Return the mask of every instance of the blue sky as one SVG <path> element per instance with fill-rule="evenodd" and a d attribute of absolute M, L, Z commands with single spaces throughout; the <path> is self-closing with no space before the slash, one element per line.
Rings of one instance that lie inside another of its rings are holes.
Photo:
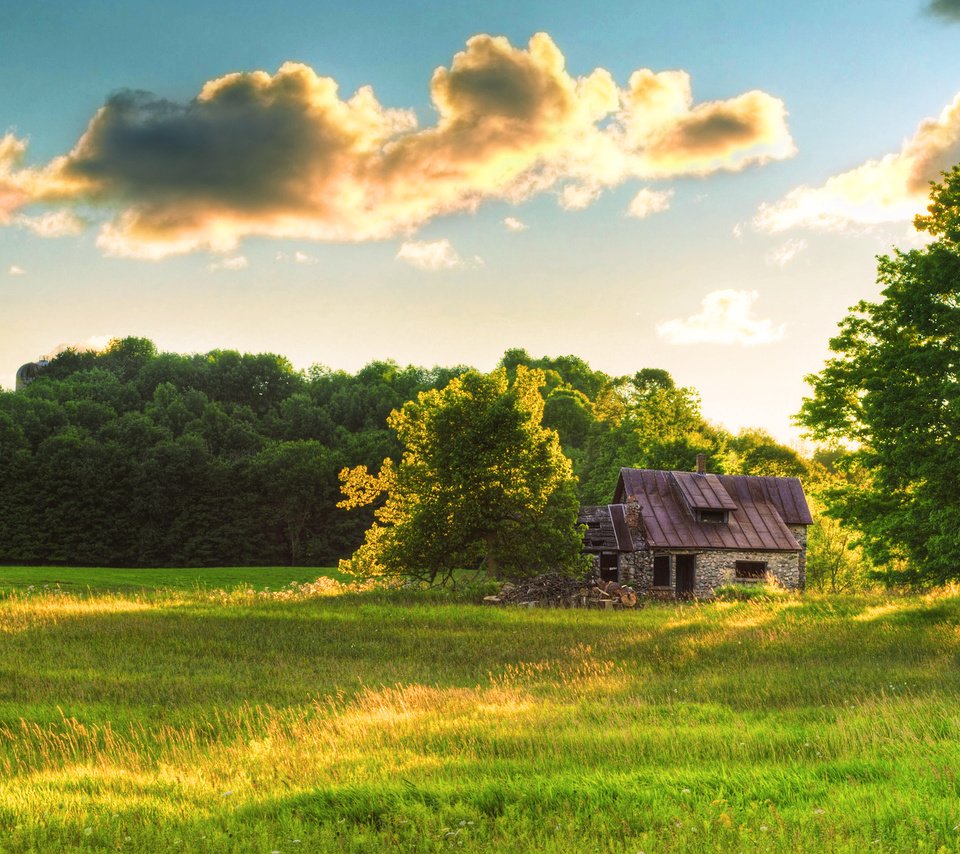
<path fill-rule="evenodd" d="M 931 15 L 922 2 L 808 3 L 789 11 L 769 3 L 353 3 L 207 3 L 43 2 L 7 8 L 0 29 L 0 139 L 0 263 L 0 384 L 10 388 L 17 365 L 61 346 L 131 334 L 151 336 L 164 350 L 199 351 L 219 347 L 284 353 L 301 367 L 317 362 L 353 370 L 373 358 L 491 368 L 506 347 L 525 346 L 533 355 L 574 353 L 612 374 L 659 366 L 702 391 L 705 415 L 733 427 L 755 424 L 790 439 L 806 373 L 818 370 L 837 321 L 852 302 L 875 295 L 874 255 L 916 242 L 908 224 L 937 168 L 960 160 L 960 11 Z M 207 82 L 259 70 L 267 74 L 214 88 L 206 106 L 189 107 Z M 330 131 L 348 128 L 361 145 L 324 154 Z M 282 80 L 297 89 L 281 112 L 261 106 Z M 447 98 L 439 128 L 430 81 L 438 66 L 447 70 L 433 96 Z M 375 103 L 341 105 L 363 86 L 372 87 Z M 107 99 L 123 89 L 154 93 L 129 102 Z M 651 108 L 653 90 L 672 98 L 667 112 Z M 337 103 L 315 81 L 328 77 L 339 84 Z M 162 141 L 176 133 L 176 160 Z M 77 143 L 100 109 L 96 131 Z M 323 103 L 323 128 L 310 118 Z M 503 41 L 467 40 L 483 33 Z M 289 61 L 302 70 L 277 73 Z"/>

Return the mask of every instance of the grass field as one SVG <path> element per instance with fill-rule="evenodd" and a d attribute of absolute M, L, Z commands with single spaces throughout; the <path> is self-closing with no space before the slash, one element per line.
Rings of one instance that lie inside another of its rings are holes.
<path fill-rule="evenodd" d="M 600 851 L 960 851 L 960 600 L 956 595 L 785 599 L 781 601 L 650 606 L 634 613 L 492 609 L 431 595 L 394 592 L 284 599 L 201 588 L 98 593 L 73 577 L 82 594 L 15 590 L 0 601 L 0 851 Z"/>
<path fill-rule="evenodd" d="M 0 596 L 15 590 L 21 591 L 58 589 L 65 592 L 114 592 L 131 593 L 164 590 L 229 589 L 241 586 L 251 586 L 259 591 L 268 588 L 275 590 L 292 582 L 307 582 L 317 577 L 318 569 L 303 567 L 230 567 L 141 569 L 0 566 Z M 323 573 L 338 576 L 336 570 L 326 569 Z"/>

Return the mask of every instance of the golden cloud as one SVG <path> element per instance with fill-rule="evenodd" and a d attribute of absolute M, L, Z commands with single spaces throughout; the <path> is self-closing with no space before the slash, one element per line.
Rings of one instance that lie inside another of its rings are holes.
<path fill-rule="evenodd" d="M 856 168 L 832 177 L 819 187 L 802 186 L 794 189 L 778 202 L 761 206 L 754 221 L 761 230 L 776 232 L 799 227 L 840 230 L 852 227 L 909 221 L 926 207 L 931 181 L 935 181 L 960 160 L 960 93 L 937 117 L 923 120 L 912 137 L 905 142 L 899 151 L 864 163 Z"/>
<path fill-rule="evenodd" d="M 782 101 L 761 92 L 749 92 L 726 101 L 693 105 L 689 76 L 682 72 L 635 72 L 626 91 L 619 89 L 609 71 L 599 68 L 579 79 L 568 74 L 563 55 L 547 34 L 539 33 L 522 49 L 502 38 L 479 34 L 433 75 L 429 88 L 438 119 L 432 127 L 419 128 L 413 111 L 383 107 L 368 86 L 344 101 L 335 81 L 302 64 L 286 63 L 273 76 L 263 71 L 230 74 L 205 84 L 195 99 L 183 105 L 140 92 L 116 93 L 100 108 L 71 152 L 39 168 L 22 167 L 25 143 L 9 134 L 0 141 L 0 218 L 10 219 L 15 210 L 38 204 L 82 203 L 105 213 L 97 244 L 109 254 L 156 258 L 202 248 L 230 253 L 246 235 L 358 242 L 408 234 L 438 215 L 472 210 L 489 198 L 518 201 L 561 184 L 561 200 L 570 208 L 590 203 L 603 189 L 635 177 L 668 177 L 737 169 L 794 153 Z"/>

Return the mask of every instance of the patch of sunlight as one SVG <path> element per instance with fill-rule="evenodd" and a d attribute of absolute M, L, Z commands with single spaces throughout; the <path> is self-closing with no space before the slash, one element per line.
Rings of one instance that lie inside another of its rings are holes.
<path fill-rule="evenodd" d="M 910 604 L 905 602 L 887 602 L 880 605 L 867 607 L 864 611 L 852 617 L 852 621 L 867 622 L 877 620 L 904 609 L 905 605 Z"/>
<path fill-rule="evenodd" d="M 155 605 L 144 600 L 119 597 L 104 597 L 87 599 L 62 596 L 38 596 L 12 599 L 8 600 L 0 610 L 0 633 L 17 633 L 36 625 L 47 624 L 55 624 L 61 620 L 82 617 L 103 615 L 126 614 L 154 609 Z"/>

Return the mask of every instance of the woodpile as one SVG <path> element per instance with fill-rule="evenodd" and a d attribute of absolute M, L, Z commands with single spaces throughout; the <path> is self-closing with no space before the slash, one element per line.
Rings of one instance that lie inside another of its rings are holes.
<path fill-rule="evenodd" d="M 505 583 L 497 594 L 484 597 L 484 603 L 494 605 L 515 605 L 523 607 L 570 607 L 611 609 L 616 610 L 639 607 L 637 593 L 630 587 L 621 585 L 613 581 L 604 581 L 598 578 L 578 579 L 558 573 L 549 573 L 515 583 Z"/>

